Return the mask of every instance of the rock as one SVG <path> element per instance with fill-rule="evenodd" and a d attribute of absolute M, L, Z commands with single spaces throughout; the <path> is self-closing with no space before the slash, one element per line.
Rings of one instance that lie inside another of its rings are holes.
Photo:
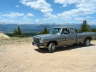
<path fill-rule="evenodd" d="M 3 33 L 0 33 L 0 39 L 9 39 L 11 38 L 7 35 Z"/>

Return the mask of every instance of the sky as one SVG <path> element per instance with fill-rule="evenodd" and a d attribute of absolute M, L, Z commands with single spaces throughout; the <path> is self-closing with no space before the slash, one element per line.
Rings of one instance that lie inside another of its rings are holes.
<path fill-rule="evenodd" d="M 96 22 L 96 0 L 0 0 L 0 23 L 8 23 L 25 24 L 50 24 L 48 23 L 52 24 L 56 24 L 73 23 L 80 23 L 84 20 L 86 20 L 91 24 L 95 24 Z"/>

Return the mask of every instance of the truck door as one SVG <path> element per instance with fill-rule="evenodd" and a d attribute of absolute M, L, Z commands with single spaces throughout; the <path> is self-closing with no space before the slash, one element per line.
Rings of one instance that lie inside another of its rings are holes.
<path fill-rule="evenodd" d="M 69 41 L 71 44 L 75 44 L 77 41 L 77 34 L 75 30 L 76 29 L 71 28 L 69 29 L 70 31 L 69 37 Z"/>
<path fill-rule="evenodd" d="M 71 29 L 63 28 L 61 34 L 61 40 L 62 38 L 61 44 L 64 45 L 70 45 L 75 43 L 75 36 L 76 38 L 75 34 L 71 34 L 73 33 L 69 30 Z"/>

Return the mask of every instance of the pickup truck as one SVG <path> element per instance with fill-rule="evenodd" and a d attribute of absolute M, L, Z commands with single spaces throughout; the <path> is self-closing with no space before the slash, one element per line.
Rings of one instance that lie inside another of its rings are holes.
<path fill-rule="evenodd" d="M 32 44 L 38 47 L 39 49 L 44 48 L 48 48 L 49 53 L 50 52 L 54 52 L 57 46 L 67 46 L 77 44 L 82 44 L 88 46 L 90 45 L 91 40 L 95 39 L 96 35 L 96 33 L 94 32 L 79 32 L 75 29 L 70 27 L 55 27 L 50 29 L 48 34 L 44 34 L 33 36 L 33 40 Z"/>

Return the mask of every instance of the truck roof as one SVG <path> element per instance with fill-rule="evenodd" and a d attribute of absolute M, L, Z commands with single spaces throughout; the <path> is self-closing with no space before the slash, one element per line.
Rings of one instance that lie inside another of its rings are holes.
<path fill-rule="evenodd" d="M 51 27 L 54 28 L 73 28 L 74 30 L 74 27 L 70 26 L 57 26 L 55 27 Z"/>

